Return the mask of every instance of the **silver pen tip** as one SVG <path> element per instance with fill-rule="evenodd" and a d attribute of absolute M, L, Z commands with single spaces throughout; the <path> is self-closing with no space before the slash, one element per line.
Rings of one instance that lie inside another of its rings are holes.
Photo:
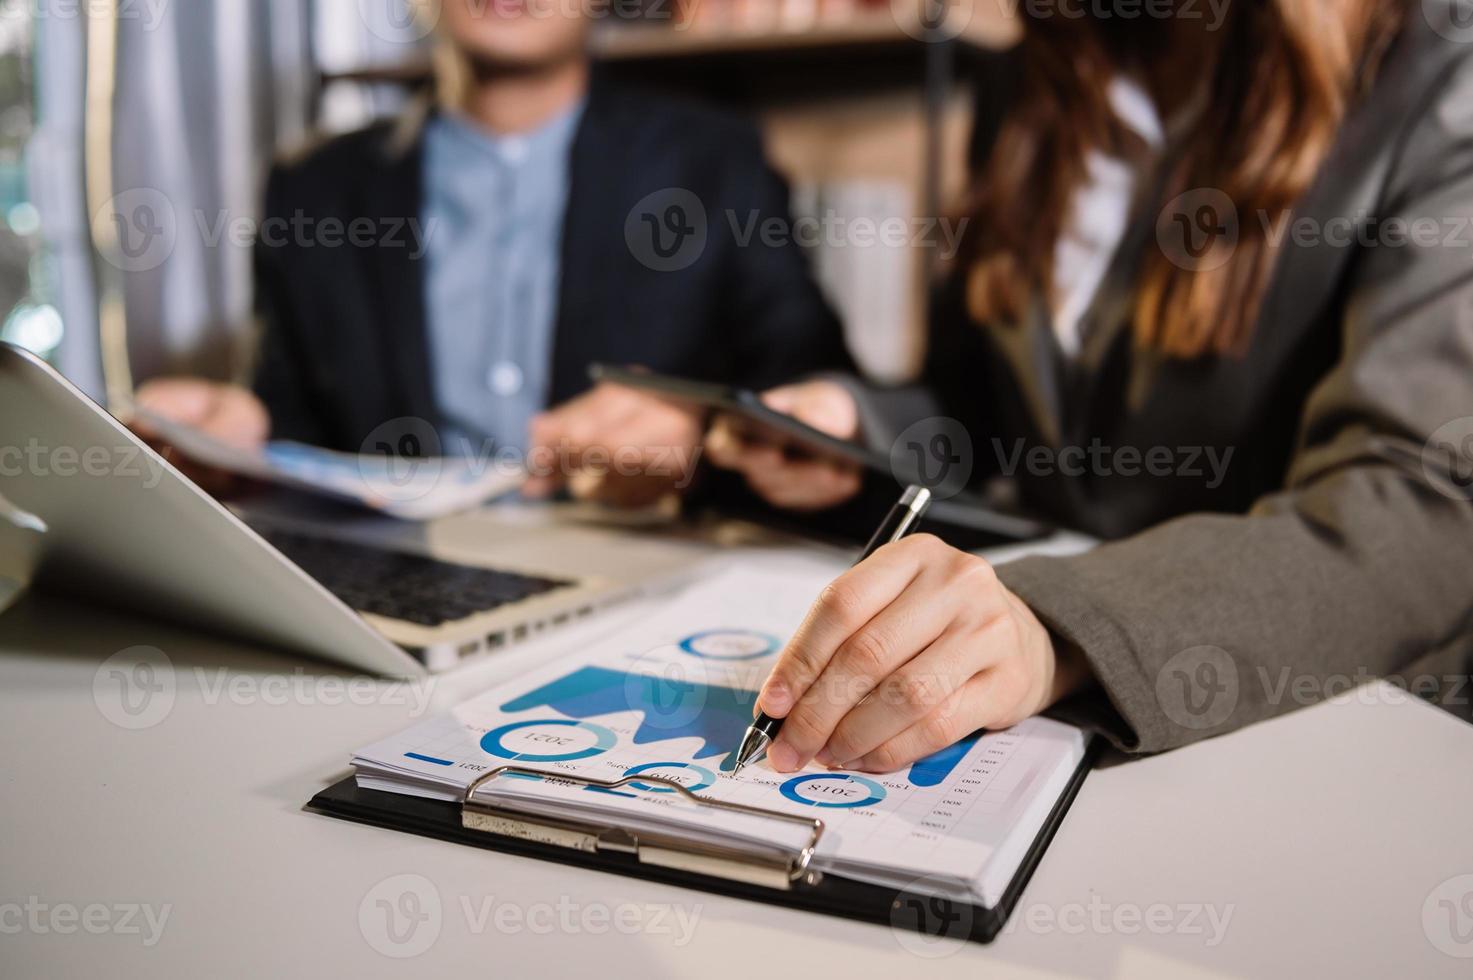
<path fill-rule="evenodd" d="M 911 485 L 903 492 L 900 504 L 913 510 L 921 510 L 929 504 L 932 496 L 932 491 L 928 488 L 918 485 Z"/>
<path fill-rule="evenodd" d="M 765 733 L 756 729 L 749 729 L 745 735 L 738 749 L 733 774 L 740 772 L 742 768 L 764 750 L 771 741 L 770 737 Z"/>

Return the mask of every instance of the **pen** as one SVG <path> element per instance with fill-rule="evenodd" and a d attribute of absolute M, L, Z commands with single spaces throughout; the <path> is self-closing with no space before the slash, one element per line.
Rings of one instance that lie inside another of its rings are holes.
<path fill-rule="evenodd" d="M 910 485 L 887 514 L 854 564 L 858 565 L 885 545 L 903 538 L 915 528 L 931 502 L 932 492 L 923 486 Z M 784 719 L 775 719 L 760 711 L 758 716 L 747 730 L 739 747 L 733 773 L 737 773 L 750 761 L 763 752 L 779 733 Z"/>

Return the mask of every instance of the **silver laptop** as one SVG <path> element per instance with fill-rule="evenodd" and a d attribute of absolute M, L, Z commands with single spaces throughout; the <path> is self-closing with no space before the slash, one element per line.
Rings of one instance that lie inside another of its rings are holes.
<path fill-rule="evenodd" d="M 587 616 L 621 599 L 670 586 L 688 574 L 700 551 L 695 543 L 637 534 L 596 522 L 574 527 L 527 507 L 501 514 L 493 507 L 419 525 L 334 511 L 335 520 L 322 521 L 275 502 L 229 510 L 206 494 L 42 360 L 11 344 L 0 345 L 0 577 L 88 596 L 394 677 L 443 670 Z"/>

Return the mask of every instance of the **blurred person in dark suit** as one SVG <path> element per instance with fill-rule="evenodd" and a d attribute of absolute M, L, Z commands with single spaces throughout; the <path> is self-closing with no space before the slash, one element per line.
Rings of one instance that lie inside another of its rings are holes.
<path fill-rule="evenodd" d="M 739 229 L 789 215 L 787 186 L 768 164 L 754 126 L 722 113 L 627 87 L 607 77 L 587 54 L 588 20 L 572 3 L 553 11 L 525 3 L 448 0 L 426 8 L 437 21 L 436 92 L 402 116 L 328 141 L 271 172 L 257 250 L 257 291 L 265 331 L 253 390 L 194 379 L 157 379 L 139 389 L 138 404 L 238 445 L 254 446 L 270 436 L 356 452 L 391 419 L 425 419 L 445 454 L 540 450 L 563 465 L 529 482 L 529 494 L 546 495 L 572 474 L 584 494 L 619 503 L 644 503 L 686 478 L 704 429 L 699 415 L 645 395 L 606 385 L 589 391 L 588 365 L 612 361 L 697 378 L 764 388 L 847 362 L 840 326 L 815 285 L 798 246 L 739 239 Z M 578 471 L 596 449 L 601 460 L 622 451 L 623 474 Z M 338 230 L 337 248 L 324 245 L 328 227 Z"/>

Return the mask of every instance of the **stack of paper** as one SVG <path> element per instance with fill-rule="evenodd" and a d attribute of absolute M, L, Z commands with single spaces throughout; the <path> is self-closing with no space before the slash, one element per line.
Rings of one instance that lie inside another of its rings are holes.
<path fill-rule="evenodd" d="M 526 480 L 525 467 L 508 465 L 500 458 L 414 457 L 336 452 L 289 441 L 274 441 L 254 450 L 244 450 L 226 444 L 203 433 L 141 409 L 137 415 L 180 452 L 199 463 L 229 472 L 320 496 L 348 501 L 407 520 L 428 520 L 465 510 L 518 489 Z"/>
<path fill-rule="evenodd" d="M 812 769 L 782 775 L 760 761 L 732 775 L 733 754 L 753 714 L 754 700 L 780 649 L 826 580 L 826 574 L 763 574 L 733 570 L 694 585 L 672 600 L 664 612 L 607 641 L 557 661 L 355 754 L 359 786 L 457 801 L 480 776 L 506 764 L 606 781 L 641 775 L 669 778 L 705 797 L 824 820 L 825 827 L 813 865 L 844 878 L 995 905 L 1084 756 L 1086 739 L 1080 729 L 1037 717 L 1008 730 L 974 736 L 898 772 L 880 775 Z M 789 853 L 807 836 L 801 825 L 697 806 L 667 786 L 636 781 L 611 792 L 551 778 L 497 777 L 482 784 L 475 798 L 530 815 L 575 816 L 634 831 L 679 833 L 685 839 Z"/>

